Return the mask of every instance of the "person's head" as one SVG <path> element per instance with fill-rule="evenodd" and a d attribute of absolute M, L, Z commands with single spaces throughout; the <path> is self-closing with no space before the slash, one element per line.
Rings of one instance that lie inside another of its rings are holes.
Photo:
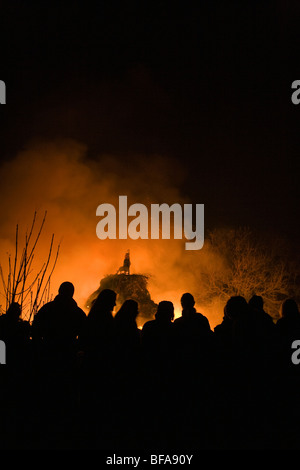
<path fill-rule="evenodd" d="M 249 307 L 245 298 L 241 296 L 233 296 L 227 301 L 226 306 L 226 314 L 231 320 L 235 320 L 241 317 L 246 315 L 248 312 Z"/>
<path fill-rule="evenodd" d="M 295 300 L 293 299 L 287 299 L 282 303 L 281 308 L 281 314 L 282 318 L 293 319 L 298 319 L 299 315 L 299 311 L 298 306 Z"/>
<path fill-rule="evenodd" d="M 262 297 L 257 295 L 253 295 L 250 299 L 248 303 L 249 307 L 253 310 L 263 310 L 263 299 Z"/>
<path fill-rule="evenodd" d="M 6 314 L 10 319 L 14 320 L 18 320 L 21 314 L 21 306 L 20 304 L 16 302 L 12 302 L 8 308 Z"/>
<path fill-rule="evenodd" d="M 195 302 L 193 295 L 189 293 L 184 293 L 181 298 L 181 303 L 183 310 L 190 309 L 194 308 Z"/>
<path fill-rule="evenodd" d="M 67 298 L 73 298 L 74 293 L 75 289 L 73 284 L 67 280 L 60 285 L 58 292 L 60 296 Z"/>
<path fill-rule="evenodd" d="M 159 321 L 171 322 L 174 318 L 174 306 L 172 302 L 168 301 L 160 301 L 158 305 L 157 311 L 155 315 L 155 318 Z"/>
<path fill-rule="evenodd" d="M 138 307 L 138 302 L 132 299 L 126 299 L 116 314 L 115 318 L 117 321 L 119 320 L 127 322 L 131 322 L 136 320 L 136 316 L 137 317 L 139 312 Z"/>
<path fill-rule="evenodd" d="M 109 289 L 103 289 L 98 295 L 98 296 L 93 303 L 91 310 L 99 309 L 105 311 L 112 312 L 116 304 L 116 299 L 117 295 L 113 290 Z"/>

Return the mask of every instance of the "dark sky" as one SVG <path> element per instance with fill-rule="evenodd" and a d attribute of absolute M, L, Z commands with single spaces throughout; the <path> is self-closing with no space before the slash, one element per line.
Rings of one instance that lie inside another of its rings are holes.
<path fill-rule="evenodd" d="M 7 83 L 7 104 L 0 109 L 1 140 L 0 147 L 2 159 L 10 158 L 33 138 L 73 138 L 88 144 L 90 159 L 101 153 L 111 153 L 125 159 L 129 154 L 139 154 L 147 161 L 154 153 L 182 162 L 188 178 L 182 190 L 196 203 L 205 203 L 207 225 L 246 225 L 269 232 L 276 231 L 297 242 L 299 238 L 299 139 L 300 107 L 291 103 L 291 83 L 299 77 L 299 4 L 290 1 L 248 2 L 198 1 L 196 8 L 185 2 L 98 2 L 50 2 L 0 2 L 1 58 L 0 78 Z"/>

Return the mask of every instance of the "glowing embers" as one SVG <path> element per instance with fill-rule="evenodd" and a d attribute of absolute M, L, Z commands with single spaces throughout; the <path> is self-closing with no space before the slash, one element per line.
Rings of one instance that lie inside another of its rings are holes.
<path fill-rule="evenodd" d="M 118 221 L 118 232 L 117 229 L 117 212 L 115 206 L 108 203 L 100 204 L 97 208 L 96 215 L 102 217 L 98 223 L 96 229 L 97 237 L 102 240 L 107 239 L 127 239 L 128 237 L 134 240 L 141 239 L 171 239 L 171 225 L 173 225 L 173 238 L 190 240 L 185 243 L 185 250 L 198 250 L 202 248 L 204 243 L 204 204 L 195 204 L 195 230 L 193 227 L 193 204 L 184 204 L 183 207 L 177 202 L 170 206 L 166 203 L 160 204 L 151 204 L 149 213 L 148 208 L 143 204 L 137 203 L 127 206 L 127 196 L 119 196 Z M 128 217 L 134 218 L 128 224 Z M 150 213 L 150 231 L 149 228 L 149 215 Z"/>

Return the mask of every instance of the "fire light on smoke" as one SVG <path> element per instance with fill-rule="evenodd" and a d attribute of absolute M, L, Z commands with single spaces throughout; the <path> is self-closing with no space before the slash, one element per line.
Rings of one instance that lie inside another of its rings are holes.
<path fill-rule="evenodd" d="M 8 252 L 13 252 L 16 223 L 23 231 L 30 225 L 34 211 L 40 214 L 47 210 L 47 220 L 38 248 L 39 262 L 47 257 L 51 235 L 54 232 L 56 242 L 61 244 L 60 254 L 52 279 L 51 286 L 52 294 L 56 295 L 60 282 L 68 280 L 75 284 L 75 299 L 83 309 L 88 296 L 99 287 L 99 282 L 105 275 L 115 273 L 122 262 L 125 252 L 130 249 L 132 266 L 130 272 L 149 275 L 148 287 L 153 301 L 169 300 L 174 303 L 176 316 L 181 314 L 180 297 L 185 292 L 195 293 L 200 289 L 198 276 L 199 268 L 203 262 L 201 251 L 189 252 L 184 249 L 184 240 L 99 240 L 96 235 L 96 209 L 99 204 L 106 202 L 117 206 L 119 195 L 126 194 L 130 203 L 138 202 L 147 205 L 154 203 L 186 203 L 180 193 L 180 187 L 184 173 L 181 168 L 177 168 L 166 159 L 156 156 L 147 158 L 131 157 L 129 162 L 113 156 L 101 156 L 93 160 L 87 157 L 87 148 L 83 145 L 70 140 L 57 142 L 35 143 L 26 150 L 21 152 L 12 160 L 2 165 L 0 171 L 1 179 L 2 199 L 6 202 L 0 206 L 1 223 L 0 234 L 0 246 L 1 260 L 5 260 Z M 203 306 L 197 306 L 203 311 Z"/>

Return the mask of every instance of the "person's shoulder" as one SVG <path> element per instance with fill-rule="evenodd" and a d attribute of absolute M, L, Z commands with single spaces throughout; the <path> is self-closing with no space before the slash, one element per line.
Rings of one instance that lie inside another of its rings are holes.
<path fill-rule="evenodd" d="M 214 332 L 217 333 L 223 332 L 225 327 L 227 326 L 223 324 L 225 323 L 223 322 L 219 324 L 214 327 Z"/>
<path fill-rule="evenodd" d="M 208 323 L 209 321 L 206 315 L 205 315 L 201 313 L 200 312 L 201 317 L 207 321 Z"/>
<path fill-rule="evenodd" d="M 204 326 L 210 329 L 210 326 L 208 318 L 206 316 L 199 312 L 195 312 L 194 317 L 193 315 L 194 321 L 195 321 L 200 325 L 201 323 L 201 326 Z"/>
<path fill-rule="evenodd" d="M 55 306 L 54 301 L 50 301 L 41 306 L 37 313 L 37 315 L 43 314 L 48 312 L 52 310 Z"/>
<path fill-rule="evenodd" d="M 155 320 L 150 320 L 146 322 L 145 322 L 142 328 L 142 332 L 148 331 L 150 328 L 150 330 L 155 327 Z"/>
<path fill-rule="evenodd" d="M 205 321 L 209 322 L 208 321 L 207 317 L 203 314 L 199 312 L 195 312 L 193 316 L 193 318 L 195 318 L 197 320 L 201 320 L 207 322 Z"/>
<path fill-rule="evenodd" d="M 264 311 L 263 312 L 263 319 L 266 323 L 273 324 L 274 326 L 274 322 L 273 319 L 271 315 Z"/>
<path fill-rule="evenodd" d="M 186 323 L 184 318 L 181 316 L 177 318 L 176 318 L 173 323 L 173 325 L 175 328 L 175 329 L 181 326 Z"/>
<path fill-rule="evenodd" d="M 79 316 L 84 319 L 88 317 L 87 316 L 85 312 L 77 305 L 76 306 L 76 311 L 78 315 Z"/>

